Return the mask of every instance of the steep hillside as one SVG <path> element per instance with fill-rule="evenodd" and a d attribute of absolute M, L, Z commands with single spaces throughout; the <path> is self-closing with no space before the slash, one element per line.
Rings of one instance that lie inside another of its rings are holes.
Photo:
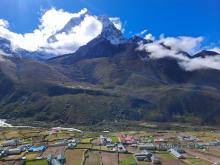
<path fill-rule="evenodd" d="M 23 119 L 31 121 L 40 121 L 64 123 L 71 124 L 89 124 L 104 121 L 125 120 L 141 120 L 166 122 L 170 121 L 187 122 L 202 124 L 220 124 L 220 71 L 216 69 L 201 69 L 191 70 L 183 69 L 177 60 L 179 52 L 175 53 L 174 57 L 168 55 L 162 58 L 151 58 L 152 52 L 137 49 L 141 43 L 146 44 L 154 44 L 153 40 L 146 40 L 136 36 L 130 39 L 125 39 L 120 31 L 105 17 L 98 17 L 103 25 L 102 33 L 87 44 L 81 47 L 74 53 L 52 58 L 46 61 L 40 61 L 28 58 L 25 52 L 19 52 L 23 55 L 5 56 L 0 56 L 0 118 L 13 119 Z M 218 53 L 210 51 L 203 51 L 193 56 L 188 53 L 181 51 L 182 59 L 192 60 L 193 59 L 203 59 L 207 57 L 219 57 Z M 156 43 L 158 47 L 168 53 L 172 53 L 172 47 L 168 46 L 163 43 Z M 2 40 L 4 44 L 4 53 L 10 53 L 8 46 L 9 42 Z M 69 24 L 77 24 L 83 17 L 76 21 Z M 52 43 L 54 39 L 50 38 Z"/>
<path fill-rule="evenodd" d="M 99 122 L 105 120 L 119 120 L 123 119 L 132 120 L 163 121 L 175 121 L 211 124 L 219 124 L 219 111 L 220 103 L 219 88 L 220 80 L 217 75 L 220 71 L 212 70 L 202 70 L 191 72 L 187 72 L 181 69 L 175 60 L 167 58 L 159 60 L 150 60 L 147 53 L 136 51 L 137 43 L 131 42 L 119 45 L 112 45 L 106 41 L 100 38 L 101 42 L 93 41 L 75 53 L 52 59 L 46 63 L 23 58 L 3 58 L 6 60 L 1 61 L 1 89 L 0 94 L 1 98 L 0 105 L 0 114 L 1 118 L 24 118 L 29 120 L 46 121 L 55 121 L 61 123 L 81 123 L 86 124 Z M 111 46 L 101 50 L 102 47 L 102 43 Z M 100 50 L 102 51 L 93 53 L 88 50 Z"/>
<path fill-rule="evenodd" d="M 187 71 L 183 70 L 178 64 L 176 60 L 171 58 L 165 58 L 157 60 L 153 60 L 149 58 L 148 53 L 144 52 L 136 51 L 137 45 L 135 42 L 131 42 L 115 46 L 114 49 L 111 48 L 113 45 L 104 49 L 97 54 L 92 51 L 87 50 L 102 50 L 102 44 L 106 45 L 106 40 L 101 39 L 98 41 L 92 41 L 87 45 L 79 49 L 76 53 L 49 60 L 48 63 L 74 81 L 85 83 L 89 83 L 108 91 L 115 91 L 116 93 L 120 93 L 120 98 L 129 98 L 124 106 L 129 110 L 136 112 L 136 119 L 143 119 L 157 121 L 175 121 L 205 123 L 218 123 L 219 105 L 219 86 L 220 80 L 219 76 L 219 71 L 210 69 L 205 70 Z M 119 48 L 119 51 L 112 51 L 117 48 Z M 126 107 L 129 103 L 132 107 Z M 115 101 L 114 105 L 119 105 Z M 102 112 L 105 113 L 105 107 Z M 95 42 L 99 44 L 94 44 Z"/>

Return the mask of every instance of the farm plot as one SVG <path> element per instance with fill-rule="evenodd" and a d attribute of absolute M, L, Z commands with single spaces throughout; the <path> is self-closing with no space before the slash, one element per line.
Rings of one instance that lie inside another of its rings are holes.
<path fill-rule="evenodd" d="M 117 153 L 102 152 L 101 154 L 103 165 L 118 165 L 118 157 Z"/>
<path fill-rule="evenodd" d="M 29 161 L 24 164 L 26 165 L 48 165 L 48 161 L 46 160 L 35 160 L 33 161 Z"/>
<path fill-rule="evenodd" d="M 47 157 L 49 155 L 55 155 L 55 156 L 60 154 L 64 154 L 65 152 L 65 147 L 61 146 L 59 147 L 48 147 L 44 153 L 43 154 L 44 157 Z"/>
<path fill-rule="evenodd" d="M 10 155 L 1 159 L 2 160 L 6 161 L 15 160 L 20 160 L 24 155 L 24 153 L 23 153 L 19 155 Z"/>
<path fill-rule="evenodd" d="M 1 131 L 0 138 L 1 139 L 10 139 L 20 137 L 19 130 L 10 130 L 8 131 L 4 130 L 6 131 Z"/>
<path fill-rule="evenodd" d="M 53 134 L 48 136 L 46 139 L 47 140 L 50 142 L 52 142 L 58 140 L 64 139 L 68 139 L 70 136 L 68 133 L 64 132 L 58 132 L 60 133 Z"/>
<path fill-rule="evenodd" d="M 81 143 L 92 143 L 90 142 L 94 139 L 92 138 L 85 138 L 81 140 Z"/>
<path fill-rule="evenodd" d="M 189 158 L 182 160 L 188 165 L 210 165 L 212 164 L 208 162 L 198 158 Z"/>
<path fill-rule="evenodd" d="M 28 160 L 32 160 L 36 159 L 36 158 L 41 156 L 43 154 L 40 152 L 31 152 L 33 153 L 28 153 L 26 156 L 27 161 Z"/>
<path fill-rule="evenodd" d="M 137 165 L 137 163 L 135 157 L 131 154 L 120 154 L 119 165 Z"/>
<path fill-rule="evenodd" d="M 35 130 L 20 130 L 19 133 L 20 137 L 25 138 L 34 137 L 35 136 L 39 136 L 41 133 L 41 131 Z"/>
<path fill-rule="evenodd" d="M 203 153 L 207 153 L 214 156 L 220 157 L 220 147 L 218 146 L 210 146 L 207 151 L 206 151 Z"/>
<path fill-rule="evenodd" d="M 96 138 L 92 140 L 91 143 L 95 145 L 100 145 L 100 141 L 99 138 Z"/>
<path fill-rule="evenodd" d="M 86 144 L 78 144 L 76 147 L 76 149 L 91 149 L 92 148 L 92 144 L 88 144 L 90 143 Z"/>
<path fill-rule="evenodd" d="M 0 161 L 0 165 L 21 165 L 25 162 L 22 161 Z"/>
<path fill-rule="evenodd" d="M 187 154 L 188 152 L 189 154 L 202 159 L 207 161 L 211 163 L 214 163 L 219 161 L 220 159 L 219 157 L 203 153 L 196 150 L 188 150 L 190 149 L 186 150 Z"/>
<path fill-rule="evenodd" d="M 86 150 L 84 149 L 77 149 L 73 150 L 67 150 L 65 153 L 66 161 L 66 165 L 81 165 L 84 159 L 84 154 Z"/>
<path fill-rule="evenodd" d="M 99 146 L 95 145 L 91 147 L 93 148 L 91 149 L 96 150 L 107 151 L 111 151 L 111 149 L 105 146 Z"/>
<path fill-rule="evenodd" d="M 117 143 L 120 142 L 118 137 L 116 136 L 112 136 L 111 138 L 113 143 Z"/>
<path fill-rule="evenodd" d="M 85 164 L 83 165 L 100 165 L 101 164 L 101 160 L 100 153 L 97 151 L 92 151 L 94 152 L 90 151 L 86 154 L 85 158 L 86 156 Z"/>
<path fill-rule="evenodd" d="M 137 153 L 142 152 L 137 148 L 139 147 L 132 147 L 128 146 L 127 148 L 128 152 L 133 153 Z"/>
<path fill-rule="evenodd" d="M 157 154 L 160 159 L 162 164 L 165 165 L 185 165 L 185 163 L 184 163 L 180 160 L 175 158 L 175 157 L 171 155 L 167 152 L 162 152 L 158 154 Z"/>

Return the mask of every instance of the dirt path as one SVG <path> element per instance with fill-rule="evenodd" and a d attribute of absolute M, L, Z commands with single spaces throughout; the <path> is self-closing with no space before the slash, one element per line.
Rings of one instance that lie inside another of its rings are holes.
<path fill-rule="evenodd" d="M 204 153 L 204 154 L 194 150 L 186 150 L 186 152 L 196 157 L 200 157 L 199 158 L 207 161 L 211 163 L 219 162 L 220 161 L 220 157 L 214 156 L 209 155 Z"/>

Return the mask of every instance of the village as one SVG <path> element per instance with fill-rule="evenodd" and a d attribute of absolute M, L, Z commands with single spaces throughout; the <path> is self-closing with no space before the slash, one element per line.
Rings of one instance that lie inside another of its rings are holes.
<path fill-rule="evenodd" d="M 13 128 L 0 130 L 0 165 L 151 165 L 155 164 L 168 165 L 220 165 L 220 132 L 210 131 L 187 132 L 169 131 L 131 131 L 113 132 L 106 130 L 100 131 L 102 132 L 83 131 L 71 128 L 56 127 L 56 128 L 47 129 L 29 128 Z"/>

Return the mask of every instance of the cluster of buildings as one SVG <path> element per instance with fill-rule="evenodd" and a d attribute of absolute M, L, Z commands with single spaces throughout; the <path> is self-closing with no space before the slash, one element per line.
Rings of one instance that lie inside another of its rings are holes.
<path fill-rule="evenodd" d="M 112 143 L 112 139 L 104 135 L 100 135 L 100 142 L 101 144 L 106 146 L 107 145 L 113 144 Z"/>
<path fill-rule="evenodd" d="M 120 142 L 116 143 L 113 143 L 111 138 L 103 135 L 100 136 L 100 141 L 102 145 L 109 147 L 112 147 L 112 151 L 124 153 L 128 151 L 127 150 L 125 146 L 129 146 L 134 148 L 138 148 L 138 149 L 143 152 L 138 153 L 134 153 L 134 155 L 138 161 L 144 161 L 151 162 L 154 164 L 160 164 L 160 160 L 157 156 L 152 153 L 156 151 L 167 151 L 172 155 L 178 159 L 181 159 L 185 157 L 183 156 L 184 150 L 180 149 L 179 149 L 174 145 L 167 143 L 167 141 L 161 138 L 149 140 L 148 143 L 144 143 L 143 144 L 142 139 L 135 138 L 134 136 L 128 135 L 121 135 L 118 137 Z"/>
<path fill-rule="evenodd" d="M 205 143 L 201 143 L 203 142 L 196 143 L 189 145 L 189 148 L 204 149 L 206 149 L 210 146 L 220 146 L 220 140 L 214 140 L 216 141 L 212 141 Z"/>
<path fill-rule="evenodd" d="M 49 155 L 47 158 L 49 165 L 64 165 L 65 163 L 65 156 L 62 154 L 57 155 L 59 156 Z"/>
<path fill-rule="evenodd" d="M 120 136 L 119 137 L 119 138 L 121 142 L 121 143 L 126 144 L 136 144 L 137 143 L 137 139 L 133 136 L 129 135 L 122 135 Z"/>
<path fill-rule="evenodd" d="M 63 139 L 65 140 L 61 140 L 54 142 L 55 143 L 48 145 L 51 147 L 66 146 L 67 146 L 68 149 L 74 149 L 76 146 L 78 142 L 76 139 Z"/>
<path fill-rule="evenodd" d="M 178 149 L 172 148 L 168 150 L 173 156 L 179 159 L 183 159 L 184 157 L 182 153 L 181 152 L 181 151 L 176 150 Z"/>
<path fill-rule="evenodd" d="M 195 142 L 200 140 L 198 138 L 193 136 L 189 136 L 183 135 L 184 136 L 179 136 L 177 137 L 179 141 L 186 142 Z"/>
<path fill-rule="evenodd" d="M 129 146 L 137 149 L 143 152 L 138 153 L 134 153 L 134 155 L 138 161 L 146 161 L 151 162 L 154 164 L 160 164 L 160 160 L 156 155 L 152 154 L 153 152 L 158 151 L 167 151 L 172 155 L 178 159 L 180 159 L 184 158 L 184 150 L 180 148 L 178 148 L 178 146 L 171 143 L 167 140 L 163 138 L 154 138 L 146 140 L 147 139 L 135 138 L 134 136 L 128 135 L 121 135 L 118 137 L 120 142 L 118 143 L 113 143 L 111 138 L 103 135 L 102 136 L 101 134 L 100 139 L 101 144 L 108 147 L 112 147 L 112 151 L 125 153 L 127 150 L 125 146 Z M 196 139 L 197 138 L 187 137 L 181 137 L 181 140 L 191 140 L 195 141 Z"/>
<path fill-rule="evenodd" d="M 111 138 L 103 135 L 100 135 L 100 141 L 101 145 L 103 145 L 107 147 L 112 149 L 112 151 L 120 153 L 126 153 L 127 151 L 127 150 L 124 145 L 124 144 L 120 142 L 116 143 L 113 143 Z"/>
<path fill-rule="evenodd" d="M 169 151 L 171 155 L 172 155 L 178 159 L 184 158 L 184 156 L 182 154 L 186 152 L 182 149 L 175 148 L 173 145 L 165 144 L 146 143 L 144 144 L 139 144 L 135 146 L 133 145 L 134 147 L 138 147 L 138 149 L 143 151 L 143 152 L 135 154 L 137 160 L 142 160 L 151 161 L 156 164 L 158 164 L 159 160 L 159 158 L 151 154 L 153 153 L 149 151 Z"/>
<path fill-rule="evenodd" d="M 12 140 L 8 140 L 1 143 L 1 147 L 15 146 L 17 146 L 19 144 L 19 140 L 17 139 L 10 139 Z"/>
<path fill-rule="evenodd" d="M 20 160 L 27 160 L 26 156 L 28 153 L 35 152 L 39 152 L 43 153 L 47 148 L 48 147 L 64 146 L 69 149 L 73 149 L 75 148 L 77 144 L 77 140 L 75 139 L 66 139 L 54 142 L 55 143 L 45 146 L 47 145 L 37 145 L 37 146 L 29 144 L 21 144 L 21 142 L 17 139 L 10 139 L 12 140 L 7 140 L 0 143 L 0 158 L 3 158 L 8 156 L 17 155 L 24 155 L 20 157 Z M 60 155 L 56 156 L 52 155 L 47 156 L 49 157 L 37 157 L 36 160 L 43 159 L 47 159 L 49 164 L 52 165 L 64 165 L 65 159 L 64 155 Z M 39 139 L 39 138 L 35 138 L 38 139 L 37 142 Z M 22 154 L 23 153 L 25 154 Z"/>
<path fill-rule="evenodd" d="M 4 157 L 11 155 L 18 155 L 22 153 L 23 152 L 27 152 L 25 153 L 32 152 L 42 152 L 46 150 L 46 146 L 34 146 L 30 144 L 28 144 L 20 145 L 19 140 L 17 139 L 11 139 L 13 140 L 8 140 L 1 143 L 0 148 L 0 156 L 1 158 Z M 22 157 L 22 159 L 27 159 L 24 157 Z"/>
<path fill-rule="evenodd" d="M 27 149 L 28 146 L 25 146 L 15 147 L 19 145 L 19 140 L 17 139 L 13 139 L 5 141 L 0 144 L 0 157 L 2 157 L 10 155 L 19 154 Z"/>
<path fill-rule="evenodd" d="M 120 135 L 116 137 L 118 140 L 116 143 L 115 136 L 111 137 L 107 136 L 107 133 L 99 136 L 100 144 L 100 150 L 101 146 L 105 146 L 110 150 L 107 150 L 111 152 L 124 153 L 128 153 L 129 149 L 134 149 L 130 151 L 133 153 L 135 157 L 138 161 L 144 161 L 151 162 L 154 164 L 160 164 L 160 159 L 155 155 L 155 151 L 164 151 L 169 152 L 169 154 L 179 159 L 185 159 L 185 153 L 182 148 L 186 147 L 190 147 L 202 149 L 208 146 L 220 146 L 220 140 L 211 141 L 207 143 L 202 143 L 197 137 L 191 136 L 178 136 L 173 139 L 169 140 L 160 136 L 155 138 L 153 137 L 137 137 L 130 135 Z M 78 140 L 73 138 L 59 140 L 52 142 L 46 144 L 48 145 L 42 145 L 45 141 L 44 142 L 45 137 L 41 136 L 31 137 L 31 144 L 27 144 L 23 144 L 17 139 L 13 139 L 0 142 L 0 158 L 5 157 L 11 155 L 19 155 L 22 153 L 39 152 L 43 152 L 49 147 L 57 147 L 62 146 L 68 149 L 74 149 L 79 142 Z M 41 157 L 35 159 L 46 159 L 50 165 L 65 165 L 65 158 L 62 154 L 60 155 L 52 155 Z M 58 133 L 61 130 L 65 130 L 68 128 L 64 128 L 56 127 L 58 128 L 53 128 L 49 131 L 49 135 Z M 21 154 L 24 155 L 21 160 L 26 160 L 25 154 Z M 32 144 L 37 144 L 36 146 Z"/>
<path fill-rule="evenodd" d="M 216 141 L 211 141 L 210 140 L 209 145 L 214 146 L 220 146 L 220 140 L 214 140 Z"/>
<path fill-rule="evenodd" d="M 134 154 L 137 160 L 139 161 L 143 161 L 152 162 L 154 164 L 160 164 L 161 163 L 159 158 L 158 157 L 154 155 L 150 152 L 146 150 L 144 150 L 144 151 L 140 153 L 136 153 Z"/>

